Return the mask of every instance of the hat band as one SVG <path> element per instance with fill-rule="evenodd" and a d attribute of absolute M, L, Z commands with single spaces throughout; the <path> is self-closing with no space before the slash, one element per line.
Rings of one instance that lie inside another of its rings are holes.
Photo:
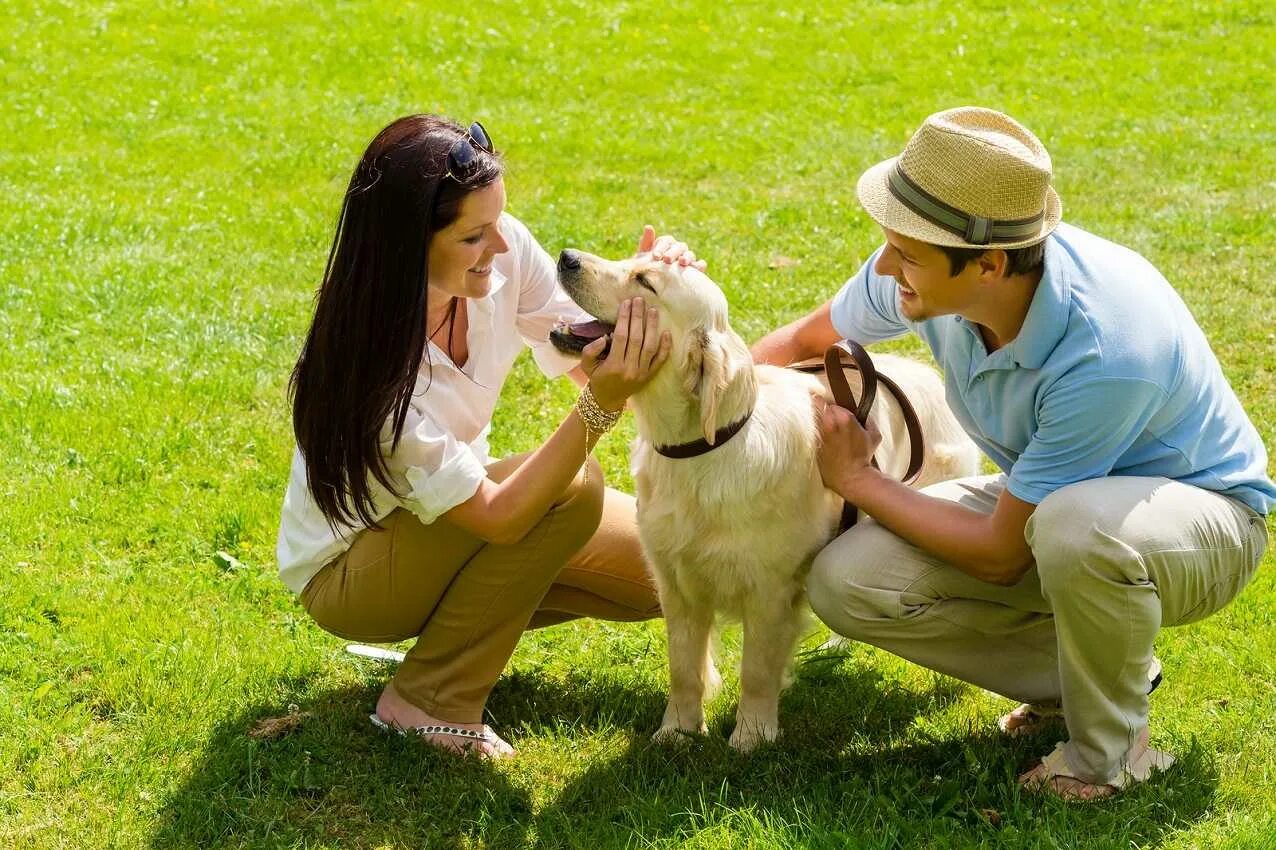
<path fill-rule="evenodd" d="M 1045 217 L 1044 211 L 1032 217 L 1014 220 L 995 220 L 968 214 L 951 206 L 927 192 L 908 177 L 897 162 L 888 175 L 888 187 L 892 195 L 909 209 L 929 222 L 963 238 L 968 244 L 981 245 L 1019 241 L 1037 234 Z"/>

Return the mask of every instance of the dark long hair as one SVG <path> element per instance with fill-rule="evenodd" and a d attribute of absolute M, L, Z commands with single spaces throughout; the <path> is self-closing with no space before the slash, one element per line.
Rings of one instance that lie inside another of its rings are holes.
<path fill-rule="evenodd" d="M 410 115 L 392 122 L 371 142 L 355 170 L 345 194 L 333 242 L 316 300 L 314 317 L 289 384 L 296 441 L 306 465 L 309 490 L 328 523 L 376 527 L 368 475 L 394 493 L 380 442 L 382 428 L 391 416 L 394 446 L 399 441 L 426 346 L 428 248 L 435 233 L 455 221 L 464 196 L 497 180 L 504 171 L 500 158 L 477 149 L 478 161 L 466 172 L 464 182 L 448 174 L 448 151 L 467 134 L 459 125 L 435 115 Z"/>

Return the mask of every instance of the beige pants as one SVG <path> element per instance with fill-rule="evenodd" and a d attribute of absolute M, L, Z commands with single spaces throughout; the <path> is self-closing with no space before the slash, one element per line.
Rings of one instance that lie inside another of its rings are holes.
<path fill-rule="evenodd" d="M 1251 579 L 1268 541 L 1264 520 L 1238 500 L 1163 478 L 1111 477 L 1078 483 L 1053 493 L 1039 505 L 1025 530 L 1036 564 L 1015 586 L 1005 587 L 980 581 L 911 545 L 870 519 L 840 536 L 818 555 L 808 581 L 808 596 L 817 615 L 836 632 L 883 648 L 921 665 L 1023 702 L 1061 700 L 1070 738 L 1064 749 L 1071 768 L 1090 782 L 1107 783 L 1117 776 L 1126 753 L 1148 721 L 1147 671 L 1158 629 L 1199 620 L 1229 603 Z M 926 493 L 990 514 L 1005 484 L 1001 475 L 946 482 L 926 489 Z"/>
<path fill-rule="evenodd" d="M 417 638 L 393 678 L 394 688 L 406 699 L 440 720 L 462 723 L 480 722 L 485 701 L 524 631 L 583 616 L 630 622 L 660 616 L 658 599 L 637 539 L 634 498 L 603 486 L 601 469 L 591 456 L 587 483 L 580 475 L 545 516 L 518 544 L 503 546 L 488 543 L 441 518 L 426 526 L 407 510 L 397 509 L 381 523 L 383 529 L 365 529 L 347 552 L 325 566 L 309 583 L 300 597 L 306 609 L 322 628 L 341 637 L 368 642 L 390 642 Z M 489 476 L 500 481 L 514 469 L 521 458 L 506 458 L 489 468 Z"/>

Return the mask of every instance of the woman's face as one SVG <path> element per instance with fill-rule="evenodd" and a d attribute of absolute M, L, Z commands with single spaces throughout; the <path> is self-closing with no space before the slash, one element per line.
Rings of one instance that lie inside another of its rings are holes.
<path fill-rule="evenodd" d="M 510 248 L 498 229 L 498 222 L 505 205 L 505 192 L 502 178 L 495 182 L 468 194 L 462 199 L 457 218 L 447 227 L 436 232 L 431 242 L 428 255 L 428 284 L 432 294 L 444 297 L 481 298 L 489 293 L 493 258 Z M 436 305 L 443 299 L 431 298 Z"/>

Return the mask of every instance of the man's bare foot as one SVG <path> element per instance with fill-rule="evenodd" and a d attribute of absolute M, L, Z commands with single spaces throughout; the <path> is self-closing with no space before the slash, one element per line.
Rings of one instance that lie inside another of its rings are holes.
<path fill-rule="evenodd" d="M 1026 790 L 1043 791 L 1054 794 L 1064 800 L 1091 801 L 1110 797 L 1119 790 L 1111 784 L 1092 784 L 1071 776 L 1053 775 L 1043 763 L 1040 764 L 1021 775 L 1018 779 L 1020 785 Z"/>
<path fill-rule="evenodd" d="M 1037 765 L 1019 777 L 1017 782 L 1026 790 L 1033 790 L 1051 793 L 1065 800 L 1091 801 L 1111 797 L 1131 782 L 1140 782 L 1149 778 L 1153 770 L 1164 770 L 1174 763 L 1173 756 L 1149 748 L 1149 729 L 1145 727 L 1127 754 L 1125 762 L 1116 784 L 1090 783 L 1071 775 L 1062 751 L 1062 745 L 1046 757 Z"/>
<path fill-rule="evenodd" d="M 413 733 L 429 744 L 446 750 L 469 754 L 475 754 L 485 758 L 504 758 L 514 755 L 514 749 L 487 726 L 481 723 L 461 723 L 435 717 L 409 702 L 388 683 L 379 698 L 376 709 L 376 717 L 390 727 Z M 446 727 L 484 734 L 485 738 L 480 740 L 437 732 L 423 732 L 423 728 L 438 726 Z"/>

